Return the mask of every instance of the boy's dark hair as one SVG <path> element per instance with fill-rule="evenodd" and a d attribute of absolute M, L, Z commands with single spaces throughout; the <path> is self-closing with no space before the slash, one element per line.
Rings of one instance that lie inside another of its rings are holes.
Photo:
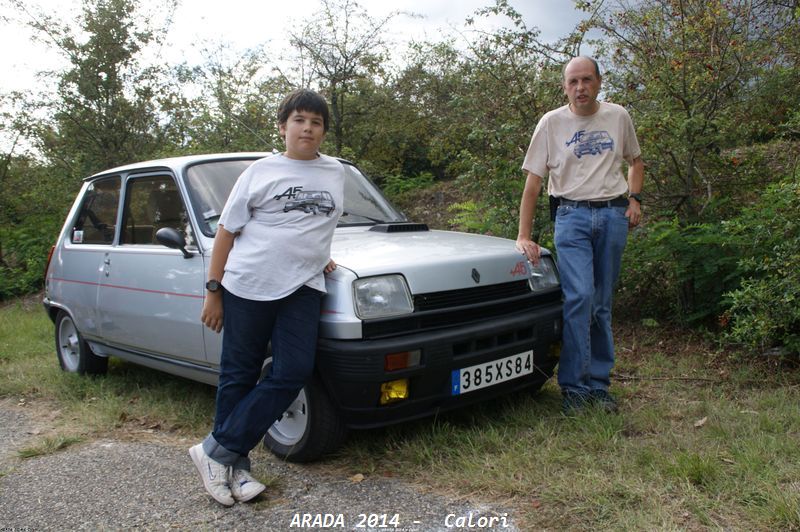
<path fill-rule="evenodd" d="M 320 94 L 312 90 L 300 88 L 293 91 L 286 96 L 280 105 L 278 111 L 278 124 L 285 124 L 293 111 L 306 111 L 316 113 L 322 116 L 325 133 L 329 130 L 329 111 L 327 102 Z"/>

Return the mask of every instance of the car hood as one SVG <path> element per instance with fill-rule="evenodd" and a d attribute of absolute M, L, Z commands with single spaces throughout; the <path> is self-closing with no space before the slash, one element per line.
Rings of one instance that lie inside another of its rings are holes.
<path fill-rule="evenodd" d="M 474 287 L 528 279 L 528 270 L 525 258 L 516 250 L 514 241 L 495 237 L 446 231 L 424 231 L 391 233 L 372 231 L 367 227 L 337 228 L 332 245 L 332 257 L 339 266 L 349 269 L 358 277 L 364 277 L 387 274 L 402 274 L 406 279 L 412 293 L 417 294 Z"/>

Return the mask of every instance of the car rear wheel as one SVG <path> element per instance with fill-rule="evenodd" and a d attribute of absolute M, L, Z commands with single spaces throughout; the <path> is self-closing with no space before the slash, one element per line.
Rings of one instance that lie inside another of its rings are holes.
<path fill-rule="evenodd" d="M 331 402 L 328 395 L 319 379 L 315 376 L 301 391 L 280 419 L 271 426 L 264 438 L 264 446 L 279 458 L 292 462 L 311 462 L 335 450 L 342 444 L 346 437 L 347 430 Z"/>
<path fill-rule="evenodd" d="M 96 375 L 106 374 L 108 366 L 108 358 L 95 355 L 87 343 L 80 334 L 71 316 L 64 311 L 59 311 L 55 323 L 55 339 L 57 356 L 62 370 L 72 373 Z"/>

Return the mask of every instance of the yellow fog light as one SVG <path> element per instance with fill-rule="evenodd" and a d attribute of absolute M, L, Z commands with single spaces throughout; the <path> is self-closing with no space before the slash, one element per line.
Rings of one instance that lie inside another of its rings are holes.
<path fill-rule="evenodd" d="M 400 379 L 381 384 L 381 393 L 380 404 L 384 405 L 407 399 L 409 397 L 408 386 L 408 379 Z"/>

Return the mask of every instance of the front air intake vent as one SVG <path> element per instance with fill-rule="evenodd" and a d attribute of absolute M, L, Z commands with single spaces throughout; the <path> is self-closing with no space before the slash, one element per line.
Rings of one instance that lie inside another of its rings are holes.
<path fill-rule="evenodd" d="M 379 224 L 370 228 L 370 231 L 389 233 L 420 232 L 429 231 L 427 224 L 418 223 L 393 223 L 389 224 Z"/>

